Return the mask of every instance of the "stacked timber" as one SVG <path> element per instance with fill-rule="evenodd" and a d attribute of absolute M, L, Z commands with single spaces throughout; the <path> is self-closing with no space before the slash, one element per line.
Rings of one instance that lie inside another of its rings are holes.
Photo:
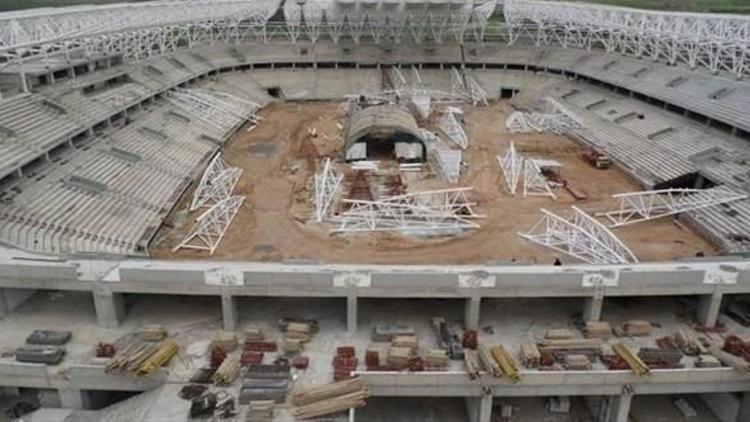
<path fill-rule="evenodd" d="M 238 341 L 236 336 L 233 332 L 219 331 L 214 337 L 211 343 L 211 348 L 220 348 L 228 352 L 234 351 L 238 346 Z"/>
<path fill-rule="evenodd" d="M 424 360 L 425 368 L 429 370 L 440 370 L 444 369 L 448 366 L 448 362 L 449 358 L 446 351 L 441 349 L 429 349 L 426 354 Z"/>
<path fill-rule="evenodd" d="M 369 395 L 364 383 L 361 379 L 356 378 L 307 389 L 299 392 L 293 393 L 290 400 L 293 406 L 292 413 L 296 420 L 317 418 L 321 416 L 342 412 L 348 409 L 353 408 L 361 407 L 365 405 L 365 401 Z"/>
<path fill-rule="evenodd" d="M 603 321 L 587 321 L 585 328 L 585 338 L 598 338 L 606 340 L 611 336 L 612 332 L 611 327 L 609 322 Z"/>
<path fill-rule="evenodd" d="M 521 343 L 520 348 L 520 353 L 521 361 L 524 366 L 528 368 L 538 368 L 540 364 L 541 356 L 538 348 L 536 344 L 532 342 L 527 341 Z"/>
<path fill-rule="evenodd" d="M 481 365 L 488 373 L 495 377 L 502 377 L 503 372 L 497 362 L 493 356 L 491 348 L 483 343 L 479 343 L 477 350 L 478 354 Z"/>
<path fill-rule="evenodd" d="M 395 347 L 391 346 L 388 351 L 387 364 L 397 370 L 401 370 L 407 367 L 409 360 L 412 355 L 412 349 L 407 347 Z"/>
<path fill-rule="evenodd" d="M 466 350 L 464 355 L 464 359 L 466 366 L 466 370 L 471 380 L 475 379 L 480 376 L 481 372 L 481 364 L 479 356 L 479 352 L 474 350 Z"/>
<path fill-rule="evenodd" d="M 418 347 L 418 341 L 416 335 L 397 335 L 392 338 L 391 343 L 392 347 L 405 348 L 409 348 L 414 354 Z"/>
<path fill-rule="evenodd" d="M 217 369 L 213 377 L 214 381 L 216 385 L 228 385 L 232 383 L 236 380 L 239 375 L 240 367 L 240 363 L 239 359 L 231 357 L 227 357 L 221 364 Z"/>
<path fill-rule="evenodd" d="M 160 325 L 146 325 L 142 331 L 140 332 L 140 336 L 143 341 L 156 342 L 164 340 L 167 336 L 167 332 L 166 328 Z"/>
<path fill-rule="evenodd" d="M 716 357 L 712 355 L 704 354 L 700 354 L 696 359 L 694 365 L 699 368 L 717 368 L 722 366 L 721 361 Z"/>
<path fill-rule="evenodd" d="M 319 325 L 317 320 L 313 319 L 308 319 L 288 317 L 283 317 L 278 320 L 279 327 L 282 332 L 286 332 L 290 323 L 302 323 L 307 324 L 310 328 L 310 333 L 313 334 L 319 332 Z"/>
<path fill-rule="evenodd" d="M 252 325 L 248 327 L 244 330 L 245 338 L 245 342 L 252 341 L 264 341 L 265 337 L 263 330 L 259 327 Z"/>
<path fill-rule="evenodd" d="M 311 337 L 311 328 L 310 324 L 298 322 L 290 322 L 287 326 L 285 334 L 285 339 L 292 339 L 303 343 L 309 341 Z"/>
<path fill-rule="evenodd" d="M 490 350 L 493 358 L 502 372 L 502 374 L 514 382 L 520 380 L 520 376 L 516 362 L 503 346 L 498 345 L 491 348 Z"/>
<path fill-rule="evenodd" d="M 717 346 L 713 346 L 708 349 L 709 353 L 715 357 L 725 365 L 734 368 L 738 372 L 745 374 L 750 372 L 750 364 L 742 358 L 729 353 L 722 350 Z"/>
<path fill-rule="evenodd" d="M 550 329 L 546 331 L 544 338 L 547 339 L 555 339 L 559 340 L 564 339 L 572 339 L 573 335 L 572 331 L 568 329 Z"/>
<path fill-rule="evenodd" d="M 615 345 L 614 344 L 613 349 L 617 356 L 625 362 L 635 374 L 640 376 L 648 374 L 650 371 L 649 367 L 634 353 L 627 347 L 623 343 L 619 343 Z"/>
<path fill-rule="evenodd" d="M 117 352 L 109 361 L 105 367 L 105 373 L 126 373 L 143 377 L 148 376 L 156 372 L 159 368 L 168 363 L 180 349 L 174 341 L 168 340 L 160 343 L 133 343 Z"/>
<path fill-rule="evenodd" d="M 643 336 L 647 336 L 651 334 L 652 326 L 649 321 L 641 320 L 629 320 L 624 323 L 622 327 L 622 333 L 626 336 L 632 337 Z"/>
<path fill-rule="evenodd" d="M 562 358 L 567 354 L 586 354 L 591 360 L 601 355 L 602 348 L 604 341 L 600 338 L 591 338 L 589 339 L 546 340 L 542 340 L 538 345 L 539 352 L 543 355 L 549 354 L 558 359 Z"/>
<path fill-rule="evenodd" d="M 681 349 L 684 354 L 691 356 L 699 354 L 699 350 L 695 336 L 684 328 L 680 328 L 675 334 L 675 339 L 677 346 Z"/>

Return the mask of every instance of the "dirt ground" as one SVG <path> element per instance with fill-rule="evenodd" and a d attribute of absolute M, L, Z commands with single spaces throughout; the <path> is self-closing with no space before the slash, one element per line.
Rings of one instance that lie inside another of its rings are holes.
<path fill-rule="evenodd" d="M 194 192 L 188 191 L 170 218 L 172 228 L 161 229 L 151 253 L 156 258 L 181 259 L 221 259 L 271 261 L 303 259 L 337 263 L 458 264 L 497 262 L 552 263 L 557 256 L 564 262 L 576 262 L 573 258 L 529 243 L 516 234 L 529 229 L 541 218 L 540 207 L 564 215 L 573 204 L 591 213 L 610 208 L 610 194 L 640 190 L 638 185 L 619 169 L 597 170 L 579 158 L 582 148 L 572 140 L 552 134 L 512 134 L 505 131 L 504 120 L 512 110 L 509 102 L 494 103 L 487 107 L 463 106 L 470 145 L 463 155 L 464 166 L 458 184 L 450 185 L 441 181 L 429 169 L 422 174 L 404 174 L 408 191 L 455 187 L 474 187 L 478 204 L 477 212 L 487 217 L 479 221 L 480 229 L 459 236 L 434 238 L 405 237 L 395 233 L 329 235 L 331 225 L 308 222 L 312 213 L 310 190 L 315 167 L 315 156 L 333 156 L 337 161 L 337 169 L 342 172 L 349 170 L 349 166 L 340 162 L 344 143 L 340 133 L 346 119 L 338 102 L 319 102 L 270 104 L 260 113 L 264 120 L 250 132 L 242 128 L 224 148 L 223 156 L 228 163 L 245 169 L 234 193 L 248 197 L 215 254 L 190 250 L 170 251 L 187 233 L 199 212 L 187 214 L 186 210 Z M 508 146 L 512 138 L 520 154 L 556 160 L 562 164 L 562 175 L 575 188 L 586 193 L 589 199 L 577 201 L 565 190 L 557 190 L 558 199 L 514 196 L 508 193 L 496 159 Z M 666 218 L 616 229 L 615 234 L 643 261 L 667 260 L 680 256 L 691 256 L 700 251 L 710 256 L 716 251 L 707 241 L 670 219 Z M 312 137 L 307 131 L 314 126 L 318 136 Z"/>

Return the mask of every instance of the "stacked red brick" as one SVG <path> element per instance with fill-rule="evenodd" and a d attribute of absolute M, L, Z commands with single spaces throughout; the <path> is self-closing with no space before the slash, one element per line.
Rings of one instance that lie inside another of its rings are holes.
<path fill-rule="evenodd" d="M 358 364 L 358 360 L 355 356 L 355 348 L 352 346 L 342 346 L 337 348 L 337 352 L 333 359 L 334 377 L 333 375 L 334 381 L 339 381 L 351 378 L 353 378 L 351 373 L 357 369 Z"/>

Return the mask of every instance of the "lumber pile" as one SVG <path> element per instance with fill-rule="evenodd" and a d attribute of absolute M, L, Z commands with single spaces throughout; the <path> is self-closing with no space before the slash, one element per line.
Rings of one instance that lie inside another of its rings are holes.
<path fill-rule="evenodd" d="M 317 333 L 319 330 L 319 325 L 317 320 L 313 319 L 309 319 L 290 317 L 283 317 L 278 320 L 278 325 L 282 332 L 286 332 L 290 323 L 300 323 L 307 324 L 310 328 L 310 333 L 313 334 Z"/>
<path fill-rule="evenodd" d="M 391 367 L 397 370 L 401 370 L 405 369 L 408 365 L 409 360 L 412 355 L 412 349 L 407 347 L 397 347 L 391 346 L 388 350 L 387 360 L 387 364 Z"/>
<path fill-rule="evenodd" d="M 403 348 L 409 348 L 413 354 L 415 353 L 418 347 L 418 341 L 416 335 L 397 335 L 392 338 L 391 343 L 392 347 Z"/>
<path fill-rule="evenodd" d="M 521 343 L 520 348 L 520 352 L 521 362 L 525 367 L 530 368 L 538 368 L 540 364 L 541 355 L 537 346 L 534 342 L 526 341 Z"/>
<path fill-rule="evenodd" d="M 354 378 L 308 389 L 292 394 L 290 401 L 294 407 L 292 409 L 292 414 L 296 420 L 317 418 L 321 416 L 333 414 L 352 408 L 362 407 L 366 404 L 366 400 L 369 395 L 366 387 L 362 379 Z"/>
<path fill-rule="evenodd" d="M 716 357 L 712 355 L 704 354 L 700 354 L 696 359 L 694 365 L 699 368 L 717 368 L 722 366 L 721 361 Z"/>
<path fill-rule="evenodd" d="M 481 342 L 478 346 L 477 351 L 479 356 L 479 360 L 483 368 L 494 377 L 501 377 L 503 372 L 500 367 L 498 363 L 493 356 L 491 348 L 487 345 Z"/>
<path fill-rule="evenodd" d="M 709 348 L 709 353 L 718 359 L 723 364 L 730 367 L 734 368 L 738 372 L 745 374 L 750 373 L 750 364 L 742 358 L 722 350 L 718 346 L 714 346 Z"/>
<path fill-rule="evenodd" d="M 609 322 L 603 321 L 587 321 L 585 327 L 585 338 L 599 338 L 604 340 L 609 339 L 612 333 L 612 330 Z"/>
<path fill-rule="evenodd" d="M 601 338 L 590 338 L 586 339 L 575 339 L 549 340 L 545 339 L 538 343 L 538 349 L 541 355 L 551 355 L 558 361 L 563 360 L 565 355 L 570 354 L 584 354 L 591 360 L 595 359 L 601 355 L 604 342 Z"/>
<path fill-rule="evenodd" d="M 641 359 L 622 343 L 619 343 L 613 346 L 614 351 L 622 360 L 626 362 L 629 367 L 635 374 L 640 376 L 648 374 L 650 372 L 649 368 Z"/>
<path fill-rule="evenodd" d="M 468 375 L 473 380 L 480 376 L 481 372 L 481 365 L 479 356 L 479 352 L 474 350 L 466 350 L 464 355 L 464 359 Z"/>
<path fill-rule="evenodd" d="M 156 342 L 164 340 L 167 336 L 167 332 L 166 328 L 160 325 L 146 325 L 142 331 L 140 332 L 140 336 L 143 341 Z"/>
<path fill-rule="evenodd" d="M 216 385 L 228 385 L 232 383 L 236 380 L 239 375 L 240 367 L 240 363 L 239 359 L 231 357 L 227 357 L 221 364 L 217 369 L 213 377 L 214 381 Z"/>
<path fill-rule="evenodd" d="M 691 356 L 699 354 L 699 350 L 695 336 L 684 328 L 680 328 L 674 335 L 675 341 L 677 345 L 685 354 Z"/>
<path fill-rule="evenodd" d="M 498 345 L 493 347 L 490 349 L 492 356 L 502 372 L 503 375 L 515 382 L 520 380 L 520 376 L 516 362 L 503 346 Z"/>
<path fill-rule="evenodd" d="M 265 334 L 261 328 L 253 325 L 246 327 L 244 332 L 245 336 L 245 342 L 252 341 L 261 341 L 265 340 Z"/>
<path fill-rule="evenodd" d="M 441 349 L 429 349 L 425 355 L 424 360 L 425 368 L 429 370 L 443 370 L 448 366 L 448 362 L 449 358 L 446 351 Z"/>
<path fill-rule="evenodd" d="M 166 365 L 179 350 L 175 341 L 167 340 L 160 343 L 146 343 L 140 342 L 132 343 L 119 351 L 109 360 L 105 367 L 105 373 L 125 373 L 142 377 L 151 375 L 164 365 Z"/>
<path fill-rule="evenodd" d="M 544 338 L 547 339 L 572 339 L 573 335 L 572 331 L 568 329 L 550 329 L 546 331 Z"/>

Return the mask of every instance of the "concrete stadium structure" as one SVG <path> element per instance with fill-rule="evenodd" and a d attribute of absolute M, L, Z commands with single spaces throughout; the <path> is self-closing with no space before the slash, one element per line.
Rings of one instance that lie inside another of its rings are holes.
<path fill-rule="evenodd" d="M 0 14 L 0 260 L 0 315 L 10 319 L 29 298 L 49 290 L 85 295 L 93 305 L 86 310 L 103 328 L 115 330 L 130 318 L 125 299 L 155 295 L 210 297 L 226 331 L 240 329 L 243 300 L 332 300 L 350 335 L 362 330 L 360 306 L 382 299 L 440 301 L 460 310 L 466 329 L 481 329 L 485 304 L 506 299 L 574 300 L 584 320 L 601 320 L 604 305 L 619 298 L 689 298 L 699 325 L 714 327 L 724 306 L 750 293 L 750 198 L 683 213 L 678 220 L 714 242 L 721 255 L 619 265 L 531 265 L 492 261 L 481 265 L 441 265 L 440 261 L 409 265 L 339 264 L 313 260 L 270 263 L 227 260 L 167 260 L 150 258 L 150 248 L 159 229 L 208 164 L 246 120 L 237 116 L 218 126 L 173 98 L 176 89 L 201 88 L 230 92 L 260 107 L 278 101 L 271 90 L 281 90 L 285 101 L 340 100 L 352 94 L 379 90 L 382 69 L 416 67 L 432 77 L 435 88 L 449 84 L 453 67 L 470 74 L 493 99 L 507 98 L 524 91 L 555 98 L 585 124 L 570 136 L 604 151 L 645 190 L 687 186 L 744 195 L 750 190 L 750 17 L 651 12 L 576 3 L 515 0 L 495 1 L 289 1 L 193 0 L 32 10 Z M 358 371 L 375 397 L 458 397 L 465 399 L 470 421 L 492 421 L 493 403 L 509 397 L 590 396 L 597 421 L 627 421 L 635 396 L 699 394 L 720 421 L 741 421 L 750 419 L 750 377 L 731 368 L 690 368 L 653 370 L 649 377 L 604 369 L 544 372 L 524 369 L 519 384 L 485 375 L 472 381 L 460 368 L 438 373 Z M 65 365 L 65 374 L 47 366 L 0 360 L 0 386 L 57 394 L 53 407 L 90 410 L 97 417 L 117 418 L 97 405 L 97 391 L 150 391 L 183 381 L 167 369 L 144 381 L 109 375 L 83 357 Z M 176 395 L 159 403 L 183 409 Z M 504 17 L 504 23 L 489 25 L 492 15 Z"/>

